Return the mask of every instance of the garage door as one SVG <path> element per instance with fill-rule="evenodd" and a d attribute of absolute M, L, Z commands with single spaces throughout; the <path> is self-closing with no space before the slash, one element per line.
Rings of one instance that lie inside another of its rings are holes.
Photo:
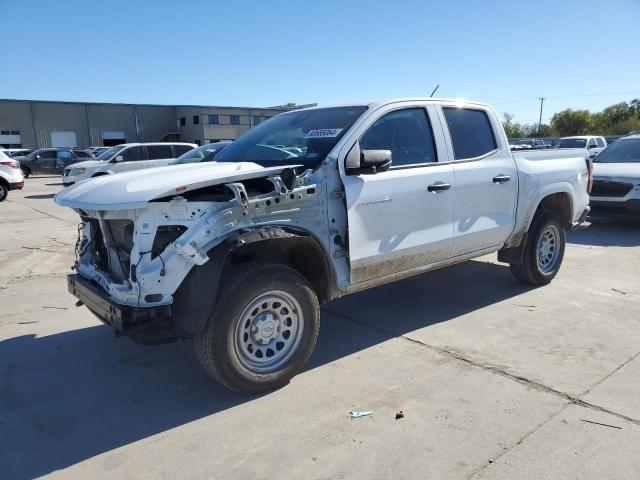
<path fill-rule="evenodd" d="M 51 132 L 51 147 L 70 147 L 72 148 L 77 147 L 76 133 L 72 131 L 60 131 L 56 132 Z"/>

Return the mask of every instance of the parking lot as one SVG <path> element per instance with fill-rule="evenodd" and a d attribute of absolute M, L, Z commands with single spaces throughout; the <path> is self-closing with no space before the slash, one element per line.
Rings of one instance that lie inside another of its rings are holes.
<path fill-rule="evenodd" d="M 187 342 L 151 347 L 139 346 L 127 339 L 118 339 L 66 291 L 66 275 L 73 264 L 78 218 L 72 210 L 56 206 L 52 197 L 61 187 L 59 177 L 31 177 L 22 191 L 12 192 L 0 209 L 0 478 L 23 479 L 45 476 L 64 478 L 279 478 L 341 478 L 640 479 L 640 228 L 640 221 L 596 219 L 588 230 L 570 232 L 562 271 L 550 286 L 531 289 L 515 282 L 507 267 L 490 256 L 343 298 L 323 306 L 319 344 L 306 370 L 284 388 L 258 397 L 232 393 L 208 379 Z M 352 410 L 373 411 L 371 416 L 349 419 Z M 394 419 L 398 410 L 405 411 L 405 418 Z"/>

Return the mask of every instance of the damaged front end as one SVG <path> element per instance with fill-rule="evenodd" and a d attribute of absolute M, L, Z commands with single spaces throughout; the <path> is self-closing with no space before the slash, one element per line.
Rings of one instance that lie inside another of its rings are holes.
<path fill-rule="evenodd" d="M 148 199 L 144 204 L 132 204 L 127 208 L 100 209 L 95 203 L 56 198 L 56 202 L 76 208 L 82 220 L 76 252 L 75 274 L 68 277 L 69 290 L 96 315 L 121 333 L 147 343 L 169 338 L 190 337 L 193 333 L 180 327 L 179 320 L 173 317 L 172 306 L 176 292 L 192 268 L 207 263 L 212 250 L 238 233 L 266 225 L 287 225 L 321 235 L 326 227 L 325 193 L 320 192 L 310 170 L 299 174 L 292 168 L 282 167 L 276 172 L 259 172 L 227 182 L 222 181 L 179 186 Z M 203 295 L 207 294 L 207 285 L 202 285 Z"/>

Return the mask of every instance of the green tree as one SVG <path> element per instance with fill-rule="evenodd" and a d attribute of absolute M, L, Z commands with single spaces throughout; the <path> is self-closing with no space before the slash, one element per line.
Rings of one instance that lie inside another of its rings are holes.
<path fill-rule="evenodd" d="M 578 110 L 566 109 L 553 115 L 551 121 L 551 126 L 556 133 L 561 136 L 579 135 L 591 133 L 593 126 L 593 121 L 591 113 L 587 110 Z"/>
<path fill-rule="evenodd" d="M 521 138 L 526 136 L 525 132 L 521 125 L 517 122 L 513 122 L 514 115 L 507 112 L 503 113 L 503 119 L 502 124 L 504 128 L 506 134 L 508 138 Z"/>

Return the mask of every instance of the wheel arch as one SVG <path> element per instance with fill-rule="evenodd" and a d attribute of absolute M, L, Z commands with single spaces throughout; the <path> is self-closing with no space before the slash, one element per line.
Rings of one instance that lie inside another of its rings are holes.
<path fill-rule="evenodd" d="M 311 232 L 291 226 L 269 225 L 240 230 L 222 242 L 208 250 L 209 261 L 202 265 L 191 270 L 175 293 L 172 308 L 174 327 L 189 335 L 196 335 L 203 329 L 215 305 L 220 281 L 224 274 L 230 272 L 239 265 L 254 261 L 266 261 L 286 264 L 301 273 L 311 285 L 321 303 L 332 298 L 334 289 L 331 265 L 320 242 Z M 206 290 L 201 287 L 206 284 Z"/>

